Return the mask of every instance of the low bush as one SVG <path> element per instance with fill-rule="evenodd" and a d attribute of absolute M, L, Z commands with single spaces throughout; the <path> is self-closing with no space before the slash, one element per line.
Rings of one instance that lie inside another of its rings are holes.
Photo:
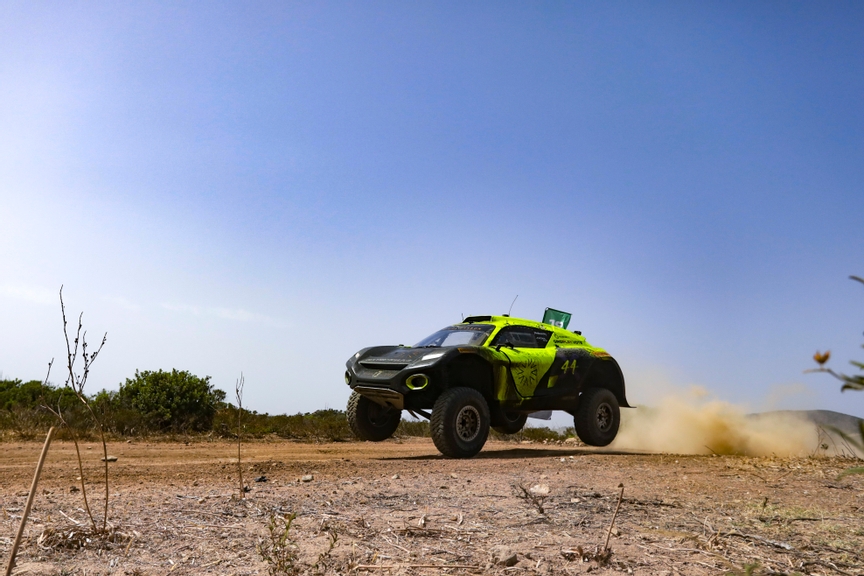
<path fill-rule="evenodd" d="M 135 378 L 127 379 L 117 392 L 101 391 L 88 398 L 94 410 L 99 414 L 107 432 L 116 436 L 147 436 L 157 434 L 174 434 L 205 433 L 224 438 L 237 438 L 237 407 L 224 402 L 225 393 L 211 386 L 209 377 L 200 378 L 185 371 L 170 371 L 136 372 Z M 72 423 L 82 438 L 90 438 L 96 431 L 81 401 L 68 389 L 36 381 L 0 380 L 0 431 L 21 439 L 29 439 L 46 432 L 55 422 L 54 416 L 42 407 L 46 404 L 61 410 L 67 422 Z M 243 409 L 241 418 L 244 438 L 262 438 L 270 436 L 303 441 L 350 441 L 355 439 L 348 425 L 345 411 L 330 409 L 292 415 L 272 415 Z M 517 434 L 505 435 L 490 430 L 490 439 L 513 441 L 558 442 L 574 435 L 573 428 L 561 432 L 544 427 L 527 427 Z M 429 422 L 422 420 L 402 420 L 395 434 L 397 438 L 430 436 Z M 58 432 L 58 439 L 67 438 L 69 432 L 62 427 Z"/>
<path fill-rule="evenodd" d="M 173 369 L 170 373 L 163 370 L 136 372 L 135 377 L 120 385 L 119 391 L 112 397 L 108 392 L 108 405 L 119 409 L 118 414 L 129 415 L 130 410 L 139 413 L 141 421 L 149 430 L 180 432 L 211 430 L 216 412 L 224 405 L 225 392 L 213 387 L 208 376 L 202 378 L 185 371 Z"/>
<path fill-rule="evenodd" d="M 37 435 L 44 435 L 48 428 L 56 423 L 55 416 L 45 409 L 46 405 L 61 412 L 66 420 L 82 429 L 85 435 L 92 432 L 90 422 L 86 414 L 86 409 L 70 390 L 62 387 L 57 387 L 34 380 L 26 382 L 14 378 L 14 380 L 0 380 L 0 430 L 11 433 L 19 439 L 30 439 Z M 60 429 L 55 437 L 61 439 L 68 439 L 68 430 Z"/>
<path fill-rule="evenodd" d="M 309 413 L 290 415 L 278 415 L 260 414 L 254 411 L 242 410 L 243 433 L 245 437 L 258 438 L 273 435 L 288 439 L 319 441 L 341 441 L 353 439 L 353 435 L 350 430 L 344 411 L 325 409 Z M 236 427 L 237 407 L 227 405 L 215 414 L 212 431 L 220 437 L 236 437 Z"/>
<path fill-rule="evenodd" d="M 429 422 L 424 420 L 420 421 L 414 420 L 403 420 L 400 423 L 395 433 L 395 437 L 430 437 L 431 435 Z"/>

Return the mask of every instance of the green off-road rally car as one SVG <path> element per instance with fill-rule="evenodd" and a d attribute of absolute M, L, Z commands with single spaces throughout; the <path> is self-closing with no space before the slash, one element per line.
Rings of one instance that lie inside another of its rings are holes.
<path fill-rule="evenodd" d="M 500 316 L 474 316 L 434 333 L 413 346 L 380 346 L 362 349 L 348 360 L 345 379 L 352 391 L 347 407 L 347 417 L 352 431 L 362 440 L 383 441 L 397 430 L 403 410 L 428 419 L 434 444 L 445 456 L 457 458 L 473 457 L 482 449 L 491 427 L 502 433 L 512 434 L 522 429 L 529 414 L 542 411 L 562 410 L 572 414 L 577 436 L 587 445 L 604 446 L 613 441 L 619 431 L 620 407 L 627 407 L 624 379 L 618 363 L 604 350 L 589 345 L 580 332 L 566 330 L 570 314 L 547 308 L 543 322 Z"/>

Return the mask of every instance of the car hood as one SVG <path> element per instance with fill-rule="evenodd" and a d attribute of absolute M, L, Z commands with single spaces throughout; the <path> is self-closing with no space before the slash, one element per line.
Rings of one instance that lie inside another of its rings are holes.
<path fill-rule="evenodd" d="M 360 361 L 374 360 L 375 361 L 390 361 L 396 363 L 411 364 L 420 360 L 426 355 L 434 353 L 439 353 L 442 355 L 451 349 L 449 348 L 399 348 L 377 354 L 369 355 Z"/>

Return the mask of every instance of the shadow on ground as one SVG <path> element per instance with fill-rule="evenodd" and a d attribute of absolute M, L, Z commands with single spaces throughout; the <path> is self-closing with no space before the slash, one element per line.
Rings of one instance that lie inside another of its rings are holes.
<path fill-rule="evenodd" d="M 472 459 L 477 460 L 529 459 L 536 458 L 565 458 L 571 456 L 604 455 L 632 455 L 649 454 L 645 452 L 613 450 L 598 448 L 559 449 L 538 448 L 510 448 L 506 449 L 490 449 L 482 451 Z M 410 461 L 446 459 L 440 453 L 433 455 L 424 455 L 400 457 L 384 457 L 380 460 L 397 460 Z"/>

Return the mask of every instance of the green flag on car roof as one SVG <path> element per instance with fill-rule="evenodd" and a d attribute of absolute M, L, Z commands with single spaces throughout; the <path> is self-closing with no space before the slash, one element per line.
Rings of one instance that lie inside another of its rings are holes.
<path fill-rule="evenodd" d="M 570 321 L 572 315 L 569 313 L 549 308 L 546 308 L 543 319 L 543 323 L 566 329 Z"/>

